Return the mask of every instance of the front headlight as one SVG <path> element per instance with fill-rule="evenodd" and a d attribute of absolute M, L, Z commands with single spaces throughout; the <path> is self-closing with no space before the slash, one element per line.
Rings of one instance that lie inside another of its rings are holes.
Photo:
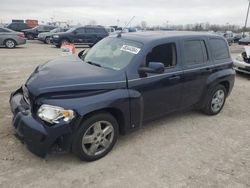
<path fill-rule="evenodd" d="M 53 38 L 59 38 L 59 35 L 53 35 Z"/>
<path fill-rule="evenodd" d="M 59 123 L 60 118 L 61 119 L 66 122 L 70 122 L 74 117 L 74 111 L 72 110 L 65 110 L 64 108 L 56 106 L 49 105 L 43 104 L 45 105 L 41 105 L 37 113 L 38 117 L 39 117 L 43 120 L 47 122 L 52 124 L 56 124 Z"/>

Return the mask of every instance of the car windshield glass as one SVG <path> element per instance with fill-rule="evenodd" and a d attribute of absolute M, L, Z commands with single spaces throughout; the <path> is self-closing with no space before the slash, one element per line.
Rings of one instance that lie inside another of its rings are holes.
<path fill-rule="evenodd" d="M 143 45 L 141 43 L 133 41 L 126 40 L 119 38 L 113 38 L 109 37 L 111 38 L 106 38 L 97 43 L 92 49 L 90 49 L 83 60 L 83 61 L 87 63 L 90 62 L 96 64 L 97 64 L 101 67 L 107 68 L 115 70 L 120 70 L 127 66 L 131 61 L 133 57 L 137 55 L 140 51 Z"/>

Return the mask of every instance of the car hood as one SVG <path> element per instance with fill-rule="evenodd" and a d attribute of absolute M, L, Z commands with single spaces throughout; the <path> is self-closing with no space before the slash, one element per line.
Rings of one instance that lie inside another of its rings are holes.
<path fill-rule="evenodd" d="M 244 38 L 242 39 L 238 40 L 241 42 L 250 42 L 250 38 Z"/>
<path fill-rule="evenodd" d="M 56 32 L 58 33 L 53 33 L 53 35 L 62 35 L 66 33 L 67 32 Z"/>
<path fill-rule="evenodd" d="M 48 36 L 50 36 L 56 33 L 46 32 L 42 32 L 44 33 L 41 33 L 37 36 L 43 37 Z"/>
<path fill-rule="evenodd" d="M 52 93 L 73 91 L 77 91 L 106 90 L 126 88 L 126 76 L 125 72 L 118 71 L 95 66 L 84 62 L 76 55 L 72 55 L 70 56 L 65 56 L 49 62 L 43 65 L 37 67 L 31 75 L 25 84 L 29 91 L 32 96 L 36 97 L 42 94 L 48 93 Z"/>
<path fill-rule="evenodd" d="M 33 29 L 26 29 L 22 30 L 22 32 L 27 32 L 35 30 Z"/>

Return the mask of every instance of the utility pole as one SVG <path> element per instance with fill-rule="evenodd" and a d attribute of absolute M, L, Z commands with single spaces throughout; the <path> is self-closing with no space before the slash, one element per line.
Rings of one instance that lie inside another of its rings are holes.
<path fill-rule="evenodd" d="M 248 19 L 249 13 L 250 4 L 250 0 L 248 0 L 249 2 L 247 12 L 245 23 L 245 24 L 243 32 L 243 37 L 245 37 L 245 31 L 246 33 Z"/>

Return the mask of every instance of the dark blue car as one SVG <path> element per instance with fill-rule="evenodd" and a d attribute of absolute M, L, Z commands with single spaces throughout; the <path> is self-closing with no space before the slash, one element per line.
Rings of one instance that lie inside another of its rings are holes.
<path fill-rule="evenodd" d="M 222 109 L 226 99 L 233 87 L 235 75 L 231 58 L 226 40 L 222 37 L 210 34 L 187 32 L 142 32 L 140 33 L 130 33 L 107 37 L 99 42 L 89 51 L 80 52 L 78 56 L 70 56 L 59 58 L 43 65 L 38 66 L 24 85 L 12 94 L 10 100 L 11 109 L 14 115 L 13 122 L 18 137 L 24 141 L 32 152 L 43 157 L 53 148 L 62 151 L 73 151 L 80 159 L 90 161 L 96 160 L 106 155 L 113 147 L 117 140 L 119 134 L 126 134 L 139 128 L 146 122 L 173 112 L 189 108 L 200 109 L 207 114 L 212 115 L 218 114 Z"/>
<path fill-rule="evenodd" d="M 87 45 L 91 47 L 102 39 L 108 36 L 109 35 L 107 31 L 104 27 L 100 26 L 84 26 L 80 27 L 72 28 L 65 32 L 55 33 L 57 34 L 52 35 L 51 39 L 51 43 L 57 47 L 60 47 L 63 43 L 67 43 L 82 44 Z"/>

